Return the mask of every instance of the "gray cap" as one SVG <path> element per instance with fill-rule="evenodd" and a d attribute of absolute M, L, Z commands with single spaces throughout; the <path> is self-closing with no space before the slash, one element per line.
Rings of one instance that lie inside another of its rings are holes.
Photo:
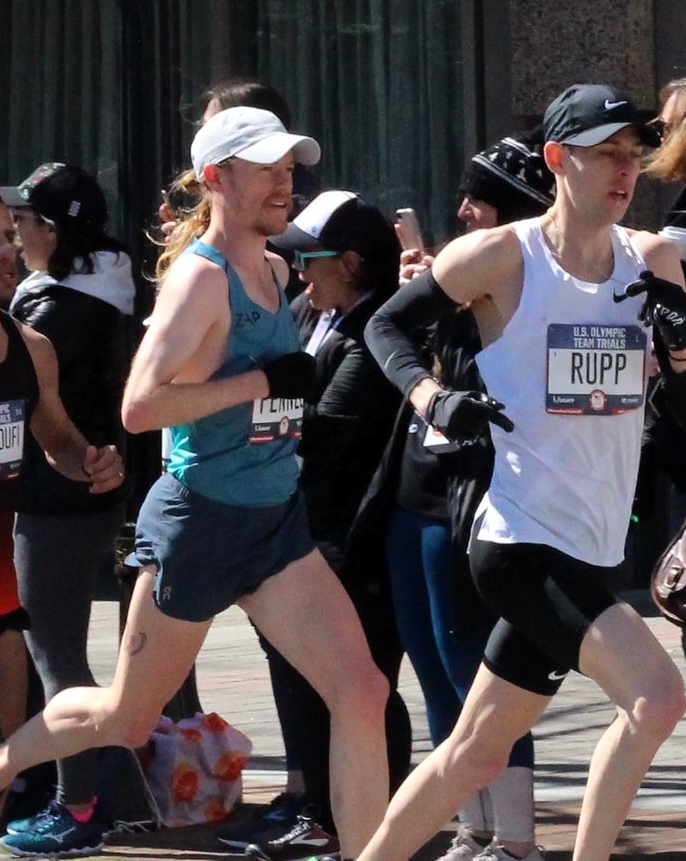
<path fill-rule="evenodd" d="M 196 175 L 201 181 L 204 177 L 204 167 L 209 164 L 217 164 L 233 157 L 260 164 L 273 164 L 292 150 L 296 161 L 306 165 L 317 164 L 321 155 L 319 144 L 310 137 L 289 133 L 279 119 L 271 111 L 245 106 L 238 106 L 221 111 L 210 118 L 198 131 L 191 145 L 191 158 Z"/>

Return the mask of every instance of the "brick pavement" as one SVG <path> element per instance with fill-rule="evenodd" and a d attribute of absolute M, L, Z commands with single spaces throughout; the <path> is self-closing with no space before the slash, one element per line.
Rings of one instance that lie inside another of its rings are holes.
<path fill-rule="evenodd" d="M 283 748 L 272 700 L 266 664 L 253 631 L 240 611 L 232 609 L 217 618 L 197 663 L 198 686 L 204 711 L 217 711 L 252 738 L 254 754 L 244 774 L 244 804 L 232 815 L 245 816 L 282 789 L 284 776 Z M 570 861 L 579 804 L 589 758 L 596 740 L 612 713 L 595 684 L 575 674 L 567 680 L 535 730 L 537 763 L 536 788 L 538 841 L 546 847 L 549 861 Z M 625 859 L 669 861 L 686 859 L 686 720 L 682 720 L 671 739 L 664 745 L 650 771 L 617 843 L 616 855 Z M 170 829 L 147 835 L 112 836 L 102 856 L 111 859 L 183 859 L 187 861 L 216 861 L 233 857 L 214 839 L 211 827 L 197 826 L 190 828 Z M 117 633 L 117 605 L 111 602 L 97 602 L 94 607 L 90 649 L 92 666 L 99 682 L 107 682 L 111 678 Z M 411 713 L 414 733 L 413 760 L 418 762 L 430 748 L 420 689 L 410 667 L 404 665 L 400 687 Z M 648 623 L 684 672 L 679 630 L 653 614 L 643 595 L 634 600 L 648 615 Z M 451 839 L 450 825 L 416 855 L 415 861 L 433 861 Z"/>

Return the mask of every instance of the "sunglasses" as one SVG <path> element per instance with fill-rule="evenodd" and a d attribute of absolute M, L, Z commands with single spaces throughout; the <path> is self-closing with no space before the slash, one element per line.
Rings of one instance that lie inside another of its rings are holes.
<path fill-rule="evenodd" d="M 653 128 L 657 132 L 661 139 L 664 139 L 667 129 L 667 123 L 659 116 L 647 122 L 647 125 Z"/>
<path fill-rule="evenodd" d="M 325 250 L 305 252 L 297 250 L 293 252 L 293 259 L 292 266 L 296 271 L 303 272 L 308 264 L 308 260 L 314 258 L 331 258 L 340 256 L 340 252 L 329 250 Z"/>
<path fill-rule="evenodd" d="M 647 123 L 656 130 L 660 136 L 663 141 L 676 126 L 681 124 L 680 122 L 676 123 L 668 122 L 659 116 Z"/>

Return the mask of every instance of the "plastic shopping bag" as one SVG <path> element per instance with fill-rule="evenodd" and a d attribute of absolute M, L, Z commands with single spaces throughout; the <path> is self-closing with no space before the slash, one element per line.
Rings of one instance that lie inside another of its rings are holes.
<path fill-rule="evenodd" d="M 250 739 L 215 713 L 206 714 L 199 712 L 192 717 L 175 722 L 166 716 L 162 716 L 151 736 L 149 745 L 139 752 L 142 767 L 150 790 L 157 804 L 162 824 L 171 827 L 216 821 L 224 818 L 240 798 L 242 790 L 242 771 L 250 756 L 252 745 Z"/>

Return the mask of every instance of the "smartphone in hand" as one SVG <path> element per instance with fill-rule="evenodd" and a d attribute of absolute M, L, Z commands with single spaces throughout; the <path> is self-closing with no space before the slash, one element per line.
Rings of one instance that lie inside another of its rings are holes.
<path fill-rule="evenodd" d="M 396 228 L 403 250 L 418 249 L 423 255 L 424 251 L 424 245 L 417 217 L 413 208 L 401 208 L 396 210 L 396 214 L 398 219 Z"/>

